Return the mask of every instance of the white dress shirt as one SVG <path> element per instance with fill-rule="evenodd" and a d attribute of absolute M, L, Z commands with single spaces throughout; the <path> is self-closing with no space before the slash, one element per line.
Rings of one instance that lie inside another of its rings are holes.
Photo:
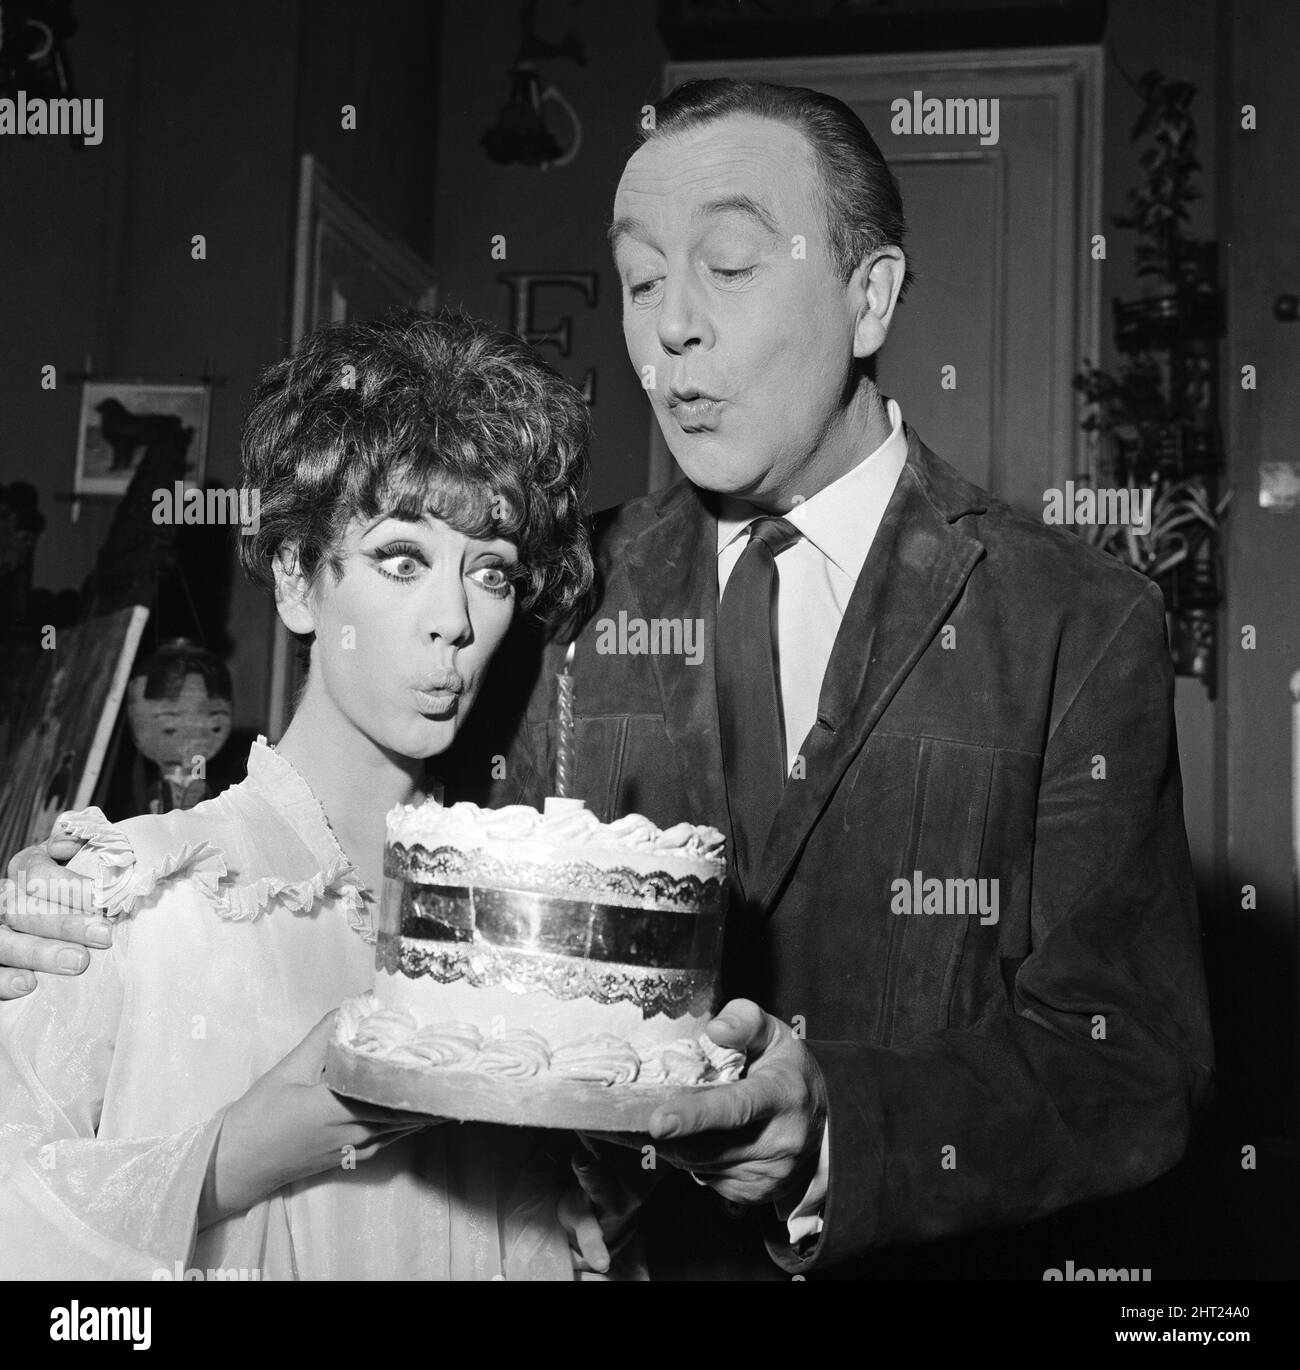
<path fill-rule="evenodd" d="M 891 430 L 886 440 L 850 471 L 794 507 L 784 517 L 804 535 L 777 557 L 777 652 L 786 743 L 787 774 L 792 769 L 816 717 L 823 679 L 843 616 L 905 462 L 907 453 L 900 406 L 890 398 L 886 404 Z M 748 526 L 765 512 L 740 500 L 723 497 L 718 523 L 718 576 L 720 596 L 748 541 Z M 824 1129 L 817 1173 L 801 1201 L 786 1218 L 792 1245 L 820 1232 L 829 1179 L 829 1126 Z"/>

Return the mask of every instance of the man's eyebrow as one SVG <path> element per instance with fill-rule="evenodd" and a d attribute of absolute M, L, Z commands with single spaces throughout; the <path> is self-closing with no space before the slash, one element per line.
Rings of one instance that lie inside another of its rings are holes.
<path fill-rule="evenodd" d="M 640 221 L 630 216 L 620 216 L 611 223 L 607 231 L 607 239 L 611 252 L 616 249 L 620 240 L 625 237 L 644 237 L 646 232 L 644 224 Z"/>
<path fill-rule="evenodd" d="M 739 213 L 754 219 L 769 233 L 778 235 L 777 225 L 766 207 L 746 194 L 740 193 L 716 199 L 696 207 L 691 217 L 698 219 L 713 215 L 729 213 Z"/>
<path fill-rule="evenodd" d="M 697 219 L 728 213 L 740 213 L 754 220 L 770 234 L 779 236 L 779 230 L 771 214 L 762 204 L 746 194 L 740 193 L 718 198 L 697 206 L 692 212 L 692 218 Z M 620 241 L 625 237 L 639 237 L 644 240 L 647 235 L 645 225 L 639 220 L 630 216 L 620 216 L 613 221 L 607 231 L 607 238 L 611 252 L 615 251 Z"/>

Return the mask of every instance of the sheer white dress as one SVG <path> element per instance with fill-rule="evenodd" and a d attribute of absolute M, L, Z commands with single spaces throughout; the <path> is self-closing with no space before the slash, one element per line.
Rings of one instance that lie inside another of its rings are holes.
<path fill-rule="evenodd" d="M 165 1278 L 196 1271 L 248 1279 L 574 1279 L 567 1240 L 554 1215 L 568 1146 L 546 1154 L 539 1133 L 447 1123 L 402 1139 L 377 1154 L 283 1188 L 248 1211 L 196 1231 L 202 1184 L 226 1108 L 302 1039 L 326 1012 L 373 985 L 372 900 L 334 837 L 316 797 L 295 769 L 260 738 L 251 749 L 246 780 L 194 809 L 109 823 L 96 808 L 66 819 L 87 844 L 71 864 L 78 873 L 98 876 L 116 940 L 78 977 L 45 977 L 30 997 L 0 1004 L 0 1278 Z"/>

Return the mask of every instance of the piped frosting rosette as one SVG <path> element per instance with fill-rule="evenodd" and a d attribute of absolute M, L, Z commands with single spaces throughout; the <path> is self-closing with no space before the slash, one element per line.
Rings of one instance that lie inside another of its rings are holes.
<path fill-rule="evenodd" d="M 335 1039 L 343 1046 L 395 1065 L 469 1070 L 504 1079 L 526 1080 L 544 1076 L 583 1082 L 596 1086 L 654 1085 L 699 1086 L 732 1082 L 740 1078 L 745 1064 L 744 1054 L 718 1045 L 705 1035 L 656 1045 L 640 1055 L 631 1044 L 610 1033 L 594 1033 L 554 1048 L 535 1032 L 524 1028 L 499 1028 L 484 1035 L 472 1025 L 452 1022 L 420 1026 L 409 1012 L 380 1008 L 372 992 L 348 1000 L 340 1011 Z"/>
<path fill-rule="evenodd" d="M 550 1064 L 550 1050 L 544 1039 L 530 1029 L 507 1029 L 498 1035 L 487 1038 L 476 1056 L 467 1067 L 486 1075 L 519 1080 L 532 1078 L 546 1072 Z"/>
<path fill-rule="evenodd" d="M 638 1078 L 641 1063 L 637 1053 L 626 1041 L 607 1033 L 596 1033 L 556 1049 L 551 1058 L 551 1069 L 554 1074 L 567 1078 L 604 1086 L 629 1084 Z"/>
<path fill-rule="evenodd" d="M 465 1068 L 473 1065 L 482 1047 L 482 1035 L 473 1025 L 451 1022 L 417 1028 L 405 1044 L 405 1049 L 423 1064 L 436 1067 Z"/>

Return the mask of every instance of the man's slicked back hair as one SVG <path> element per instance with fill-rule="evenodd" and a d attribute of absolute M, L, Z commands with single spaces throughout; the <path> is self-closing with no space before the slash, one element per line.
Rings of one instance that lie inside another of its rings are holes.
<path fill-rule="evenodd" d="M 840 277 L 847 282 L 864 258 L 886 245 L 902 248 L 907 229 L 898 183 L 863 121 L 842 101 L 813 89 L 723 78 L 682 82 L 656 104 L 653 128 L 641 128 L 641 142 L 685 132 L 739 114 L 771 119 L 801 132 L 811 146 L 819 174 L 831 256 Z M 914 276 L 909 264 L 903 282 L 904 295 Z"/>

